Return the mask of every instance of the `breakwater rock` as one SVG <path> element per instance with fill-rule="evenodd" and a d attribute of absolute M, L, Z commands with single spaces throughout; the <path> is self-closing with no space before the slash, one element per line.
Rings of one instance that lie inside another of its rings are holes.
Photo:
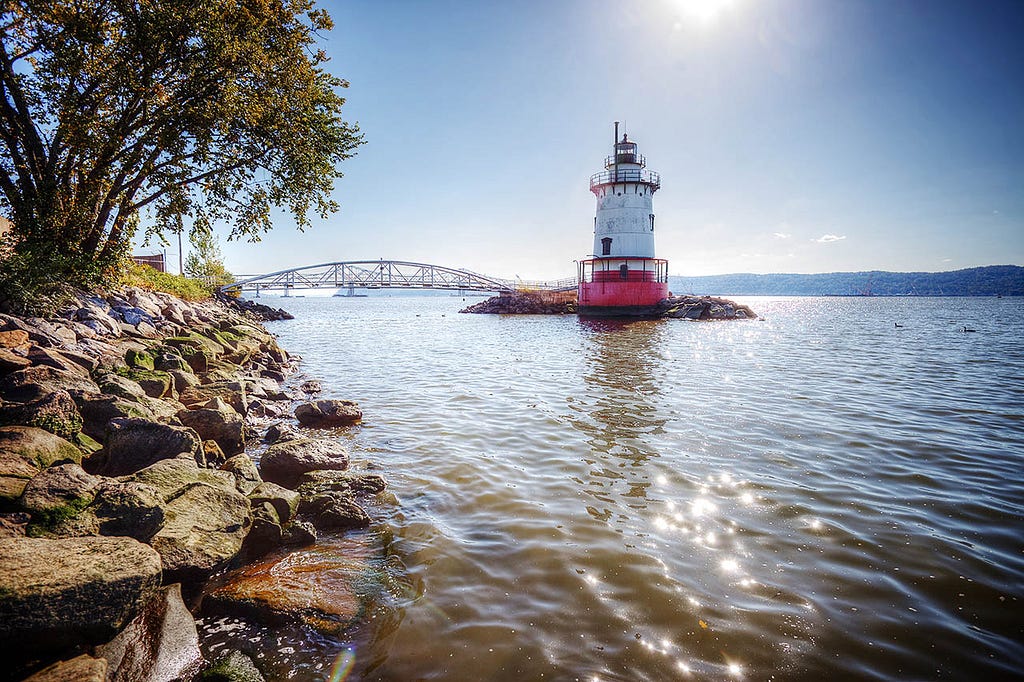
<path fill-rule="evenodd" d="M 553 315 L 572 314 L 577 313 L 577 300 L 575 291 L 563 292 L 514 292 L 504 293 L 463 309 L 460 313 Z M 759 316 L 747 306 L 722 298 L 707 296 L 670 296 L 636 316 L 647 318 L 671 318 L 697 320 L 728 320 L 755 319 Z"/>
<path fill-rule="evenodd" d="M 260 322 L 266 318 L 283 319 L 282 311 L 230 301 L 185 302 L 169 295 L 132 288 L 102 295 L 83 294 L 48 319 L 0 315 L 0 661 L 0 680 L 49 679 L 145 680 L 196 679 L 215 662 L 203 660 L 192 611 L 202 611 L 207 582 L 214 575 L 237 573 L 270 555 L 287 564 L 290 554 L 315 545 L 319 534 L 366 526 L 371 521 L 361 504 L 384 491 L 384 479 L 349 471 L 349 455 L 332 430 L 358 422 L 363 414 L 353 402 L 309 399 L 305 393 L 284 383 L 296 363 Z M 285 599 L 253 617 L 303 619 L 302 602 Z M 232 583 L 220 580 L 212 608 L 222 608 Z M 325 609 L 333 633 L 349 621 Z M 262 458 L 257 455 L 269 440 L 274 443 Z"/>

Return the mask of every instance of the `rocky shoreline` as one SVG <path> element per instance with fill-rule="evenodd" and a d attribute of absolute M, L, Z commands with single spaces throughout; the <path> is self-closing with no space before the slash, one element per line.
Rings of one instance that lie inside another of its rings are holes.
<path fill-rule="evenodd" d="M 84 294 L 49 319 L 0 316 L 0 661 L 0 680 L 56 681 L 263 680 L 255 663 L 236 649 L 218 652 L 217 660 L 204 660 L 194 618 L 204 613 L 227 613 L 266 623 L 299 622 L 327 634 L 342 631 L 355 617 L 352 607 L 318 591 L 314 576 L 285 570 L 289 551 L 315 551 L 317 537 L 369 525 L 364 502 L 381 494 L 387 485 L 380 475 L 350 470 L 350 455 L 334 434 L 363 418 L 359 406 L 349 401 L 310 399 L 320 385 L 308 381 L 299 391 L 284 384 L 296 363 L 260 322 L 291 316 L 258 304 L 228 300 L 188 303 L 166 294 L 130 288 L 101 296 Z"/>
<path fill-rule="evenodd" d="M 724 298 L 707 296 L 675 296 L 671 295 L 637 316 L 647 319 L 669 318 L 705 321 L 757 319 L 758 315 L 747 306 Z M 511 292 L 495 296 L 461 310 L 460 313 L 483 314 L 507 314 L 560 315 L 577 313 L 577 301 L 574 293 L 559 296 L 552 292 Z"/>

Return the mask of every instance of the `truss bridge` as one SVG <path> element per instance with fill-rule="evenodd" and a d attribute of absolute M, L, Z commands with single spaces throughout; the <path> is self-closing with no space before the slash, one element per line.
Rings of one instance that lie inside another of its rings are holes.
<path fill-rule="evenodd" d="M 505 293 L 515 291 L 562 291 L 575 289 L 577 283 L 575 277 L 552 281 L 527 281 L 496 278 L 466 270 L 413 262 L 385 260 L 336 262 L 305 266 L 260 275 L 246 276 L 231 284 L 221 287 L 221 291 L 254 291 L 257 295 L 262 291 L 282 291 L 286 293 L 304 289 L 347 288 L 351 292 L 357 289 L 399 288 L 404 289 L 427 289 Z"/>

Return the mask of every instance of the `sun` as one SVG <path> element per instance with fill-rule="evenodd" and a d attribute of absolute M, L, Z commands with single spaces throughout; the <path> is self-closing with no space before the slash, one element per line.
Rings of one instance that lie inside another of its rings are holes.
<path fill-rule="evenodd" d="M 728 10 L 731 6 L 735 4 L 735 0 L 672 0 L 672 3 L 687 17 L 698 22 L 703 25 L 708 25 L 714 23 L 724 11 Z"/>

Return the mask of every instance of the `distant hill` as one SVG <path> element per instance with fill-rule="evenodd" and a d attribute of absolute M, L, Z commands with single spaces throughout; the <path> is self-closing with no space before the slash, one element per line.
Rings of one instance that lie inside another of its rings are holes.
<path fill-rule="evenodd" d="M 839 296 L 865 295 L 888 296 L 1024 296 L 1024 266 L 1000 265 L 934 273 L 916 272 L 907 273 L 878 271 L 811 274 L 735 274 L 695 277 L 669 276 L 669 289 L 676 294 L 745 295 L 776 295 Z"/>

